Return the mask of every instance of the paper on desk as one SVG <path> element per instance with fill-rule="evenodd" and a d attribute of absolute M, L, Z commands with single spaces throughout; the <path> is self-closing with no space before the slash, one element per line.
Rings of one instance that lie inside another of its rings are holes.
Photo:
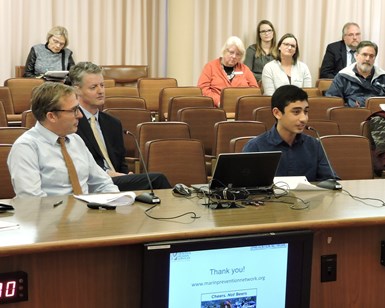
<path fill-rule="evenodd" d="M 0 221 L 0 231 L 6 230 L 15 229 L 19 228 L 19 224 L 5 221 Z"/>
<path fill-rule="evenodd" d="M 275 177 L 274 180 L 274 184 L 278 187 L 285 189 L 294 190 L 327 190 L 310 183 L 305 176 L 283 176 L 281 177 Z"/>
<path fill-rule="evenodd" d="M 134 203 L 136 195 L 134 192 L 121 192 L 123 193 L 111 194 L 90 194 L 74 195 L 74 197 L 80 200 L 88 202 L 93 202 L 103 204 L 107 204 L 113 206 L 119 206 L 130 205 Z"/>

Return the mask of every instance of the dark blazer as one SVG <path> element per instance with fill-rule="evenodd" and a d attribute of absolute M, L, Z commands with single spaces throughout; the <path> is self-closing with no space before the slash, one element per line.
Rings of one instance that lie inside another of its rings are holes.
<path fill-rule="evenodd" d="M 328 44 L 322 63 L 320 71 L 320 78 L 334 78 L 337 73 L 347 65 L 347 51 L 345 43 L 343 40 Z"/>
<path fill-rule="evenodd" d="M 117 172 L 125 173 L 129 173 L 128 167 L 125 161 L 125 150 L 121 122 L 117 119 L 103 112 L 99 112 L 98 120 L 103 134 L 103 136 L 110 159 L 114 167 Z M 91 153 L 98 165 L 104 169 L 104 164 L 103 157 L 93 133 L 87 118 L 84 115 L 79 121 L 77 133 L 84 141 L 87 147 Z"/>

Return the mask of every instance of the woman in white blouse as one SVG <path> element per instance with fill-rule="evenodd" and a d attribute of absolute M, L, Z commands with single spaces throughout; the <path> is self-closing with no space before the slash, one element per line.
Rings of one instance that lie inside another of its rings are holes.
<path fill-rule="evenodd" d="M 311 75 L 308 66 L 304 63 L 298 60 L 299 54 L 298 42 L 295 36 L 291 33 L 287 33 L 280 39 L 277 45 L 278 50 L 276 59 L 270 62 L 265 65 L 262 74 L 262 80 L 264 95 L 272 95 L 276 89 L 283 85 L 291 84 L 300 87 L 300 88 L 311 87 L 312 85 Z"/>

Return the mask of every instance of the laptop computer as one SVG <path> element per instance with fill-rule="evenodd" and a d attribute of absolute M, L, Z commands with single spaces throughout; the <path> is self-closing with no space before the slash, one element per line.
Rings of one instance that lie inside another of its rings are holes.
<path fill-rule="evenodd" d="M 251 194 L 271 191 L 274 183 L 274 178 L 282 152 L 280 151 L 271 151 L 267 152 L 253 152 L 231 153 L 225 153 L 219 154 L 214 172 L 213 173 L 212 179 L 209 184 L 193 184 L 191 187 L 201 192 L 207 193 L 212 192 L 226 188 L 247 190 Z"/>

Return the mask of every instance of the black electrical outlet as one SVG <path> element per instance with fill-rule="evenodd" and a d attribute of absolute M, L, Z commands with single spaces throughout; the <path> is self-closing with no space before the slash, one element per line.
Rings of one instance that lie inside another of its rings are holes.
<path fill-rule="evenodd" d="M 331 255 L 327 255 L 321 256 L 321 282 L 325 282 L 336 281 L 337 275 L 337 256 L 338 255 L 335 254 Z"/>
<path fill-rule="evenodd" d="M 385 265 L 385 242 L 383 239 L 381 242 L 381 251 L 380 262 L 384 267 Z"/>

